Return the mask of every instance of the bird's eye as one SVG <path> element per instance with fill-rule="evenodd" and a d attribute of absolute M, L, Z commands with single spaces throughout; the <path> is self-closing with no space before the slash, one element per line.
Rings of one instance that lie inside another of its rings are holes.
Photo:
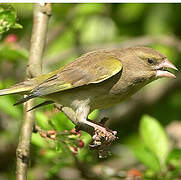
<path fill-rule="evenodd" d="M 153 60 L 150 58 L 147 59 L 147 60 L 149 64 L 153 64 Z"/>

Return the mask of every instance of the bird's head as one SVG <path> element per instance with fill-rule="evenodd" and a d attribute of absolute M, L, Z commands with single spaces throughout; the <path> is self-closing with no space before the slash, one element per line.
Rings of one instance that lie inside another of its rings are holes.
<path fill-rule="evenodd" d="M 169 69 L 172 69 L 177 70 L 177 69 L 172 63 L 167 60 L 166 56 L 155 50 L 151 48 L 145 47 L 132 47 L 134 48 L 129 48 L 125 49 L 125 56 L 122 57 L 123 67 L 123 79 L 124 79 L 132 84 L 132 85 L 137 84 L 143 85 L 148 83 L 156 79 L 164 77 L 173 78 L 177 78 L 174 74 L 169 71 Z"/>
<path fill-rule="evenodd" d="M 172 78 L 176 78 L 176 76 L 168 70 L 171 69 L 178 70 L 172 63 L 167 60 L 166 56 L 157 51 L 152 49 L 153 48 L 143 47 L 134 47 L 136 48 L 132 48 L 133 52 L 138 58 L 140 62 L 137 64 L 140 64 L 140 66 L 139 70 L 141 74 L 141 70 L 142 71 L 149 74 L 153 76 L 153 78 L 158 78 L 165 77 Z"/>
<path fill-rule="evenodd" d="M 164 77 L 172 78 L 176 78 L 176 76 L 167 69 L 172 69 L 177 70 L 177 69 L 172 63 L 167 60 L 166 56 L 155 50 L 151 48 L 145 47 L 133 47 L 131 48 L 126 48 L 122 51 L 119 51 L 119 58 L 120 58 L 123 65 L 122 71 L 121 73 L 121 77 L 117 83 L 114 86 L 111 91 L 114 94 L 119 94 L 123 92 L 128 94 L 131 95 L 144 86 L 154 80 Z"/>
<path fill-rule="evenodd" d="M 164 77 L 172 78 L 176 78 L 176 76 L 167 69 L 172 69 L 177 70 L 177 69 L 172 63 L 167 60 L 166 56 L 155 50 L 151 48 L 145 47 L 134 47 L 132 48 L 126 48 L 123 53 L 120 54 L 121 62 L 122 60 L 123 66 L 122 75 L 120 80 L 117 84 L 116 86 L 125 87 L 125 92 L 127 89 L 127 87 L 133 87 L 129 89 L 135 89 L 137 90 L 154 80 Z"/>

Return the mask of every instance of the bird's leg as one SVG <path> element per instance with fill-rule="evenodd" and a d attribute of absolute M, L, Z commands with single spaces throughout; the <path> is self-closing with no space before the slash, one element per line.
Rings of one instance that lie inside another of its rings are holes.
<path fill-rule="evenodd" d="M 92 143 L 90 146 L 90 147 L 98 150 L 99 152 L 99 157 L 106 157 L 108 153 L 108 151 L 107 149 L 110 144 L 116 139 L 117 139 L 116 135 L 117 133 L 116 131 L 112 131 L 101 124 L 100 123 L 96 123 L 88 119 L 88 115 L 90 111 L 90 108 L 88 104 L 87 103 L 83 103 L 77 108 L 76 113 L 77 123 L 76 128 L 79 130 L 83 130 L 87 132 L 92 135 L 92 139 L 93 139 Z M 89 133 L 88 131 L 89 129 Z"/>
<path fill-rule="evenodd" d="M 97 149 L 100 157 L 102 158 L 107 156 L 109 152 L 108 149 L 108 148 L 112 141 L 113 141 L 117 138 L 116 135 L 117 132 L 116 131 L 112 131 L 105 127 L 103 123 L 106 119 L 105 119 L 99 123 L 96 123 L 88 119 L 88 115 L 90 111 L 90 108 L 87 102 L 81 102 L 78 106 L 78 107 L 75 113 L 72 108 L 64 107 L 60 105 L 56 104 L 55 103 L 55 107 L 62 111 L 76 126 L 76 129 L 77 131 L 82 130 L 88 133 L 92 136 L 92 144 L 89 146 L 93 149 Z"/>

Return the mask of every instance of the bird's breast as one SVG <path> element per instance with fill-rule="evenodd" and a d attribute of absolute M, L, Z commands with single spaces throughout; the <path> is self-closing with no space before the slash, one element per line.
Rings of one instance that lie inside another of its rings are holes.
<path fill-rule="evenodd" d="M 143 85 L 144 84 L 137 84 L 129 83 L 129 81 L 125 81 L 118 73 L 118 75 L 114 77 L 102 82 L 103 83 L 91 84 L 82 86 L 63 91 L 56 93 L 48 95 L 51 100 L 55 101 L 55 102 L 67 107 L 71 107 L 75 110 L 76 110 L 81 102 L 88 102 L 89 106 L 90 106 L 91 110 L 98 109 L 103 109 L 108 108 L 115 105 L 119 103 L 133 94 L 140 89 Z"/>

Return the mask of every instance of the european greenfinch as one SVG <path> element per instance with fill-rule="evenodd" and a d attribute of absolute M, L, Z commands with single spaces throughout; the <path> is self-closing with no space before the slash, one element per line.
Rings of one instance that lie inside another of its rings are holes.
<path fill-rule="evenodd" d="M 71 108 L 75 113 L 76 119 L 78 123 L 87 125 L 92 127 L 99 132 L 98 134 L 102 133 L 108 140 L 110 136 L 110 131 L 108 132 L 106 128 L 87 119 L 89 114 L 89 113 L 95 109 L 104 109 L 119 103 L 135 93 L 141 88 L 152 81 L 162 77 L 175 78 L 175 75 L 168 71 L 166 68 L 177 69 L 174 65 L 170 63 L 164 55 L 157 51 L 147 47 L 132 47 L 132 48 L 104 50 L 99 50 L 88 53 L 80 57 L 56 71 L 33 78 L 6 89 L 0 90 L 0 95 L 5 95 L 15 93 L 22 93 L 28 95 L 15 104 L 16 105 L 25 102 L 32 98 L 39 97 L 46 99 L 48 102 L 61 104 L 62 106 Z M 95 139 L 98 138 L 94 136 Z"/>

